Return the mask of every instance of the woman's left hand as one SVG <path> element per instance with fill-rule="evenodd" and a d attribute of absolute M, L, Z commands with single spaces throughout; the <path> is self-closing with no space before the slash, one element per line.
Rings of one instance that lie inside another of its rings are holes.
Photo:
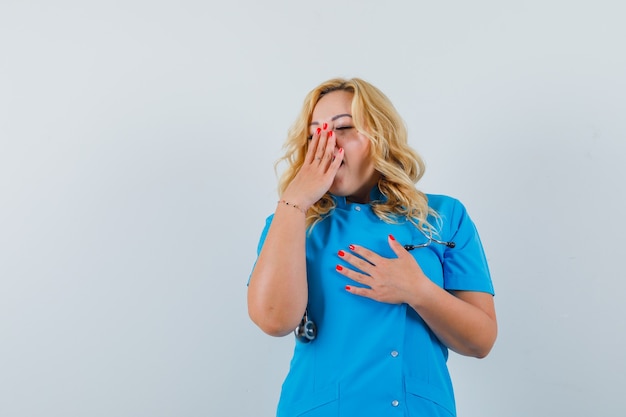
<path fill-rule="evenodd" d="M 367 287 L 347 286 L 345 291 L 381 302 L 393 304 L 407 303 L 415 310 L 439 339 L 443 343 L 451 349 L 463 355 L 478 357 L 486 356 L 494 344 L 497 333 L 497 325 L 493 300 L 493 296 L 489 293 L 472 291 L 445 291 L 427 277 L 411 254 L 389 234 L 388 243 L 398 258 L 385 258 L 363 247 L 350 244 L 350 252 L 339 251 L 338 256 L 360 272 L 338 264 L 336 268 L 339 273 Z"/>
<path fill-rule="evenodd" d="M 338 252 L 339 257 L 357 269 L 361 272 L 339 265 L 335 268 L 339 273 L 357 282 L 365 285 L 370 288 L 346 286 L 346 290 L 354 294 L 370 298 L 377 301 L 393 304 L 409 303 L 411 298 L 420 294 L 420 284 L 426 284 L 430 282 L 412 255 L 389 234 L 388 240 L 391 248 L 398 258 L 385 258 L 366 248 L 350 244 L 351 253 L 343 251 Z"/>

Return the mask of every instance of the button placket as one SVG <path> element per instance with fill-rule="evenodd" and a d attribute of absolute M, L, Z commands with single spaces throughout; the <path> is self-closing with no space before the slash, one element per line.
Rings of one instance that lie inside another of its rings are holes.
<path fill-rule="evenodd" d="M 393 349 L 389 351 L 389 355 L 392 359 L 392 360 L 398 357 L 399 355 L 399 351 L 394 349 Z M 400 404 L 399 400 L 397 399 L 393 399 L 390 403 L 391 406 L 395 408 L 399 406 Z M 393 365 L 394 367 L 399 365 L 402 362 L 393 362 L 397 365 Z"/>

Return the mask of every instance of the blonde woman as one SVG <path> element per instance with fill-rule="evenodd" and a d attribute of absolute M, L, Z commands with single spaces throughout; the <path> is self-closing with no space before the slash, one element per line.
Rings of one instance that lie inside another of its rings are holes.
<path fill-rule="evenodd" d="M 248 283 L 248 315 L 265 332 L 276 337 L 296 332 L 295 348 L 290 370 L 283 384 L 277 416 L 456 416 L 453 390 L 446 363 L 449 349 L 466 356 L 485 357 L 495 342 L 497 330 L 492 283 L 479 236 L 462 203 L 448 196 L 424 194 L 414 187 L 425 171 L 420 156 L 408 146 L 406 126 L 385 94 L 370 84 L 357 78 L 328 80 L 307 94 L 301 113 L 289 132 L 284 159 L 288 165 L 279 183 L 280 198 L 262 233 L 258 257 Z"/>

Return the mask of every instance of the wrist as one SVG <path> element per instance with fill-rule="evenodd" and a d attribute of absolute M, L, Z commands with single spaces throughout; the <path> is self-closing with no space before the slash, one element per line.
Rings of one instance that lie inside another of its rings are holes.
<path fill-rule="evenodd" d="M 407 303 L 415 310 L 419 312 L 419 310 L 427 306 L 429 302 L 435 299 L 437 291 L 442 289 L 424 275 L 414 285 L 407 298 Z"/>
<path fill-rule="evenodd" d="M 281 199 L 276 203 L 279 205 L 284 205 L 291 208 L 295 209 L 301 212 L 306 215 L 307 211 L 308 211 L 308 207 L 304 207 L 297 203 L 290 200 L 282 199 Z"/>

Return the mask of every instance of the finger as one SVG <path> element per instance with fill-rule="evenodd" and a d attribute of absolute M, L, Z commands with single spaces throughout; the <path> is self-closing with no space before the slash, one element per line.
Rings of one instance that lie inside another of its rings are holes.
<path fill-rule="evenodd" d="M 373 275 L 375 265 L 374 265 L 368 261 L 361 258 L 352 254 L 344 252 L 343 250 L 338 251 L 338 256 L 343 260 L 352 266 L 361 271 L 369 275 Z M 343 274 L 351 277 L 353 277 L 348 274 Z M 336 268 L 340 271 L 342 269 Z"/>
<path fill-rule="evenodd" d="M 326 150 L 328 138 L 328 132 L 322 129 L 319 139 L 315 153 L 315 159 L 319 162 L 321 163 L 324 157 Z"/>
<path fill-rule="evenodd" d="M 345 288 L 346 291 L 353 294 L 370 298 L 372 298 L 370 294 L 372 293 L 372 290 L 370 289 L 359 287 L 346 285 Z"/>
<path fill-rule="evenodd" d="M 336 265 L 336 271 L 342 275 L 356 282 L 363 284 L 368 285 L 372 282 L 372 278 L 368 275 L 359 273 L 351 269 L 341 265 Z"/>
<path fill-rule="evenodd" d="M 376 253 L 364 247 L 356 245 L 349 245 L 349 249 L 354 253 L 358 255 L 369 263 L 375 266 L 381 263 L 385 258 L 381 257 Z"/>
<path fill-rule="evenodd" d="M 333 161 L 334 153 L 335 155 L 336 145 L 336 136 L 332 130 L 328 132 L 327 136 L 327 140 L 324 152 L 324 161 L 325 161 L 329 164 Z"/>
<path fill-rule="evenodd" d="M 398 257 L 399 258 L 408 254 L 408 252 L 404 247 L 404 246 L 399 243 L 392 234 L 388 234 L 388 241 L 389 245 L 392 250 Z"/>
<path fill-rule="evenodd" d="M 344 156 L 344 152 L 343 148 L 339 148 L 334 154 L 331 163 L 328 168 L 328 172 L 332 173 L 334 176 L 341 165 Z"/>
<path fill-rule="evenodd" d="M 305 162 L 310 163 L 315 160 L 315 156 L 318 146 L 321 132 L 321 128 L 318 127 L 312 135 L 311 140 L 308 141 L 308 147 L 307 152 L 305 158 Z"/>

